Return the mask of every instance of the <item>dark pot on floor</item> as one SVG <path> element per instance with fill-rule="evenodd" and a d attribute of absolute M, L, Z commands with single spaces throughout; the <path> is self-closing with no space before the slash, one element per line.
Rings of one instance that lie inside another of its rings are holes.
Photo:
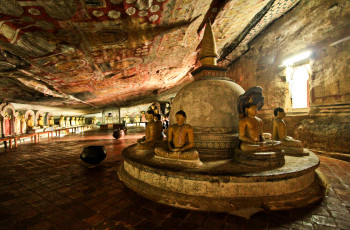
<path fill-rule="evenodd" d="M 97 164 L 101 162 L 105 159 L 107 154 L 106 152 L 106 148 L 103 146 L 89 146 L 84 148 L 80 156 L 81 159 L 85 162 L 91 164 Z"/>
<path fill-rule="evenodd" d="M 124 136 L 125 134 L 124 130 L 118 129 L 117 129 L 113 131 L 113 136 L 115 139 L 119 139 L 119 138 Z"/>

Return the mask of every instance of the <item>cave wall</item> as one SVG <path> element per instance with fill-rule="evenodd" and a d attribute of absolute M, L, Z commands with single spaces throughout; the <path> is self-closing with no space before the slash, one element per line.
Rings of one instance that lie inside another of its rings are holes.
<path fill-rule="evenodd" d="M 350 35 L 350 1 L 344 0 L 303 0 L 286 14 L 272 24 L 249 44 L 249 50 L 230 66 L 227 76 L 234 80 L 246 90 L 250 87 L 258 85 L 262 87 L 265 98 L 265 105 L 259 115 L 264 120 L 264 130 L 271 133 L 272 127 L 273 109 L 277 107 L 283 107 L 287 112 L 286 122 L 288 127 L 288 134 L 301 140 L 306 147 L 333 152 L 350 153 L 350 104 L 350 39 L 336 44 L 332 44 Z M 310 110 L 305 113 L 295 113 L 291 108 L 288 85 L 286 79 L 285 68 L 281 65 L 283 61 L 306 50 L 311 50 L 312 54 L 309 60 L 311 71 L 309 82 L 309 94 Z"/>

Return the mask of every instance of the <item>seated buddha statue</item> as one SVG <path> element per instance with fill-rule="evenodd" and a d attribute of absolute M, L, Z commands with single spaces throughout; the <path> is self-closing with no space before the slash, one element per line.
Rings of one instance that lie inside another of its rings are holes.
<path fill-rule="evenodd" d="M 252 87 L 239 97 L 238 102 L 240 117 L 238 126 L 239 130 L 239 138 L 240 142 L 238 150 L 235 151 L 235 159 L 246 164 L 253 164 L 259 166 L 278 166 L 284 164 L 284 159 L 280 141 L 270 140 L 265 140 L 263 130 L 263 123 L 261 119 L 257 117 L 257 112 L 263 105 L 262 89 L 259 87 Z"/>
<path fill-rule="evenodd" d="M 160 136 L 156 137 L 156 138 L 160 140 L 162 140 L 164 135 L 163 134 L 162 129 L 163 131 L 163 124 L 161 120 L 161 115 L 159 114 L 155 114 L 154 116 L 154 120 L 156 127 L 157 130 L 160 130 L 160 132 L 158 132 L 158 135 Z"/>
<path fill-rule="evenodd" d="M 39 125 L 42 129 L 44 127 L 44 123 L 43 116 L 40 115 L 38 121 L 38 127 Z"/>
<path fill-rule="evenodd" d="M 50 127 L 54 126 L 54 119 L 52 115 L 49 120 L 49 125 Z"/>
<path fill-rule="evenodd" d="M 176 113 L 176 124 L 169 126 L 168 131 L 168 137 L 167 146 L 163 146 L 155 148 L 155 155 L 159 157 L 174 159 L 187 160 L 199 160 L 199 154 L 194 148 L 193 128 L 189 124 L 185 124 L 186 118 L 186 113 L 181 110 Z"/>
<path fill-rule="evenodd" d="M 286 115 L 284 109 L 279 107 L 274 110 L 274 115 L 275 117 L 273 121 L 273 131 L 272 136 L 273 140 L 281 141 L 282 143 L 282 148 L 288 156 L 289 155 L 308 155 L 308 154 L 304 149 L 301 144 L 301 141 L 297 140 L 294 140 L 291 136 L 287 136 L 286 133 L 286 125 L 283 119 Z"/>
<path fill-rule="evenodd" d="M 276 146 L 277 147 L 282 144 L 278 141 L 272 141 L 266 142 L 264 137 L 263 130 L 263 124 L 261 119 L 257 117 L 257 105 L 251 104 L 247 104 L 245 107 L 246 115 L 239 120 L 239 140 L 241 141 L 240 148 L 243 151 L 270 151 L 277 150 Z"/>
<path fill-rule="evenodd" d="M 146 135 L 140 139 L 137 140 L 137 149 L 142 151 L 145 152 L 152 152 L 156 146 L 157 144 L 161 144 L 162 140 L 162 134 L 161 136 L 162 129 L 159 129 L 154 120 L 154 113 L 151 109 L 147 113 L 148 122 L 146 128 Z"/>
<path fill-rule="evenodd" d="M 85 125 L 86 124 L 85 117 L 82 119 L 82 124 Z"/>
<path fill-rule="evenodd" d="M 36 127 L 34 124 L 34 119 L 32 115 L 30 115 L 28 116 L 27 125 L 27 129 L 28 131 L 32 131 L 37 129 L 40 127 Z"/>

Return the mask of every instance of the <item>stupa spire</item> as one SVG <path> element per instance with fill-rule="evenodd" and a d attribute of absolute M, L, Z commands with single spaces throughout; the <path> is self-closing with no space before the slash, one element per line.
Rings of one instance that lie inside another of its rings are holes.
<path fill-rule="evenodd" d="M 208 19 L 204 33 L 204 35 L 202 41 L 202 45 L 201 50 L 199 56 L 200 62 L 203 64 L 213 65 L 217 65 L 217 56 L 216 43 L 213 31 L 212 30 L 210 19 Z"/>

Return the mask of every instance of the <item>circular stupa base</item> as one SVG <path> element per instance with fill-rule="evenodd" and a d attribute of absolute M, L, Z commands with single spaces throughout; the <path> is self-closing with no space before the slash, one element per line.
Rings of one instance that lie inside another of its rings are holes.
<path fill-rule="evenodd" d="M 263 152 L 244 152 L 242 151 L 238 148 L 235 149 L 234 157 L 235 161 L 241 164 L 248 165 L 246 166 L 251 166 L 262 167 L 260 166 L 269 167 L 279 167 L 284 165 L 285 164 L 284 153 L 282 152 L 269 151 Z"/>
<path fill-rule="evenodd" d="M 137 156 L 136 151 L 136 145 L 131 145 L 122 152 L 125 160 L 118 173 L 120 180 L 128 187 L 148 199 L 161 203 L 181 208 L 217 212 L 224 212 L 247 218 L 260 211 L 275 210 L 281 210 L 302 207 L 321 200 L 325 195 L 326 183 L 315 170 L 319 165 L 319 158 L 313 153 L 309 151 L 309 156 L 301 157 L 285 156 L 285 165 L 276 168 L 266 167 L 251 167 L 237 163 L 232 159 L 203 161 L 203 164 L 195 168 L 189 168 L 181 164 L 160 163 L 152 154 L 145 156 Z"/>

